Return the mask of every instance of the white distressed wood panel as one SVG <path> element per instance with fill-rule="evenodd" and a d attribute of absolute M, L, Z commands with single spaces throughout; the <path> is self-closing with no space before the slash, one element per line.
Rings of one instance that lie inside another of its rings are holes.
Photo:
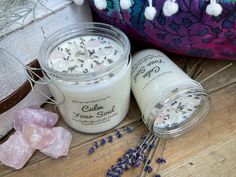
<path fill-rule="evenodd" d="M 0 73 L 1 71 L 0 78 L 1 84 L 0 89 L 1 87 L 0 96 L 0 100 L 2 100 L 8 96 L 12 93 L 21 85 L 25 82 L 26 78 L 25 71 L 24 67 L 19 64 L 19 63 L 15 61 L 8 55 L 4 51 L 0 50 Z M 14 77 L 14 78 L 12 77 L 13 75 Z"/>
<path fill-rule="evenodd" d="M 40 20 L 14 32 L 9 34 L 8 36 L 0 41 L 0 47 L 4 48 L 10 52 L 21 60 L 25 63 L 29 63 L 34 58 L 38 57 L 39 50 L 41 45 L 44 40 L 44 37 L 48 36 L 57 30 L 66 26 L 83 22 L 91 21 L 92 19 L 90 9 L 87 3 L 82 6 L 76 6 L 73 2 L 56 13 L 40 19 Z"/>
<path fill-rule="evenodd" d="M 19 19 L 13 14 L 9 14 L 9 15 L 1 13 L 2 17 L 2 19 L 5 19 L 9 22 L 4 21 L 4 20 L 0 22 L 0 26 L 3 27 L 3 26 L 6 28 L 1 28 L 0 33 L 0 37 L 4 37 L 9 33 L 18 29 L 34 21 L 50 14 L 54 13 L 60 9 L 64 8 L 64 7 L 73 2 L 72 0 L 33 0 L 29 1 L 25 1 L 21 3 L 19 0 L 17 7 L 15 3 L 16 8 L 13 9 L 15 9 L 15 13 L 20 15 L 24 17 Z M 25 11 L 21 12 L 22 10 L 19 9 L 25 9 Z M 35 10 L 31 11 L 29 11 L 33 9 Z M 8 9 L 10 8 L 9 6 Z M 19 20 L 14 20 L 17 19 Z"/>

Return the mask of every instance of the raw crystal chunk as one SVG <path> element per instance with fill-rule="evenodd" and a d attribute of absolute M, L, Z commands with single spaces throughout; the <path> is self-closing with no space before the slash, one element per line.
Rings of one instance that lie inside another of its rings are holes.
<path fill-rule="evenodd" d="M 47 155 L 53 158 L 57 158 L 61 156 L 65 156 L 68 155 L 68 151 L 69 151 L 70 144 L 72 137 L 71 133 L 65 129 L 61 127 L 56 127 L 52 129 L 53 133 L 56 138 L 56 141 L 55 139 L 54 143 L 43 149 L 40 149 L 40 151 L 46 155 Z"/>
<path fill-rule="evenodd" d="M 56 138 L 52 130 L 48 128 L 44 128 L 37 125 L 31 124 L 26 124 L 23 126 L 22 133 L 22 134 L 25 140 L 31 147 L 36 149 L 40 149 L 44 148 L 48 146 L 54 142 Z"/>
<path fill-rule="evenodd" d="M 13 135 L 10 136 L 8 140 L 4 143 L 0 145 L 0 161 L 4 164 L 8 166 L 12 167 L 16 169 L 19 169 L 23 167 L 32 155 L 35 150 L 28 145 L 24 140 L 22 135 L 20 131 L 16 131 Z"/>
<path fill-rule="evenodd" d="M 38 125 L 42 127 L 53 128 L 56 123 L 58 119 L 58 114 L 54 113 L 55 112 L 50 112 L 46 110 L 39 107 L 27 107 L 17 111 L 15 117 L 14 126 L 15 130 L 22 130 L 23 125 L 28 124 L 34 124 Z"/>

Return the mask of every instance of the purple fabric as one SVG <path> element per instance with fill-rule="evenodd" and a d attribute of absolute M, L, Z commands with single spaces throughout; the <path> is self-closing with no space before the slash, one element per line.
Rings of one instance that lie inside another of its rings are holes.
<path fill-rule="evenodd" d="M 225 0 L 219 2 L 223 6 L 223 11 L 221 15 L 217 17 L 209 16 L 206 12 L 206 7 L 209 3 L 209 1 L 203 0 L 177 0 L 179 7 L 178 13 L 170 17 L 164 17 L 162 10 L 163 4 L 166 0 L 154 0 L 153 2 L 156 8 L 157 13 L 153 21 L 146 20 L 144 16 L 144 11 L 148 4 L 148 0 L 132 0 L 132 7 L 128 10 L 121 10 L 119 4 L 119 0 L 107 0 L 108 6 L 105 10 L 102 11 L 95 8 L 92 0 L 90 0 L 91 4 L 96 15 L 101 21 L 111 24 L 120 28 L 131 38 L 139 39 L 142 42 L 147 41 L 157 48 L 161 48 L 174 53 L 198 57 L 216 59 L 225 59 L 236 60 L 236 3 Z"/>

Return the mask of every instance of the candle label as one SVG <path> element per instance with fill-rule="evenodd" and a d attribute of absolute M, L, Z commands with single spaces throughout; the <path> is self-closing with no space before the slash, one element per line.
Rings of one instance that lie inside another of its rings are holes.
<path fill-rule="evenodd" d="M 118 108 L 117 103 L 109 96 L 96 100 L 88 101 L 84 101 L 72 100 L 75 110 L 78 110 L 72 112 L 73 114 L 73 121 L 78 122 L 83 125 L 97 125 L 107 123 L 117 116 L 118 116 L 118 112 L 119 112 L 117 108 Z"/>
<path fill-rule="evenodd" d="M 170 88 L 182 83 L 185 84 L 192 84 L 192 80 L 177 66 L 166 56 L 162 53 L 155 50 L 150 49 L 136 54 L 133 58 L 131 75 L 132 77 L 132 90 L 134 94 L 142 113 L 144 113 L 147 106 L 153 102 L 157 101 L 158 95 L 161 96 L 161 93 L 171 89 Z"/>
<path fill-rule="evenodd" d="M 132 80 L 133 84 L 137 84 L 142 83 L 142 89 L 144 89 L 154 81 L 160 77 L 164 76 L 164 75 L 172 73 L 172 71 L 170 70 L 165 70 L 165 72 L 162 71 L 162 68 L 167 62 L 169 62 L 164 60 L 162 55 L 160 55 L 150 54 L 145 56 L 132 66 Z M 143 80 L 146 80 L 144 83 Z"/>

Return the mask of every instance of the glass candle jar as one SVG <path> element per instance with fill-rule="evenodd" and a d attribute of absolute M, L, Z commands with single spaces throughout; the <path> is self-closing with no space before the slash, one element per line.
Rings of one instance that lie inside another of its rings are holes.
<path fill-rule="evenodd" d="M 63 103 L 59 105 L 59 109 L 66 123 L 73 128 L 79 131 L 87 133 L 96 133 L 105 131 L 115 126 L 121 122 L 128 112 L 130 99 L 131 75 L 131 66 L 129 57 L 130 51 L 130 44 L 128 39 L 124 33 L 118 29 L 109 25 L 98 23 L 85 23 L 79 25 L 67 27 L 55 33 L 46 40 L 43 44 L 40 51 L 40 63 L 42 68 L 52 81 L 49 87 L 56 101 L 64 99 Z"/>
<path fill-rule="evenodd" d="M 209 110 L 210 106 L 210 100 L 206 91 L 202 88 L 200 84 L 193 80 L 176 65 L 165 55 L 160 51 L 152 49 L 148 49 L 139 52 L 134 55 L 132 62 L 131 76 L 132 82 L 132 90 L 142 113 L 143 119 L 148 128 L 156 134 L 157 136 L 165 138 L 178 136 L 187 131 L 196 125 L 205 117 Z"/>

